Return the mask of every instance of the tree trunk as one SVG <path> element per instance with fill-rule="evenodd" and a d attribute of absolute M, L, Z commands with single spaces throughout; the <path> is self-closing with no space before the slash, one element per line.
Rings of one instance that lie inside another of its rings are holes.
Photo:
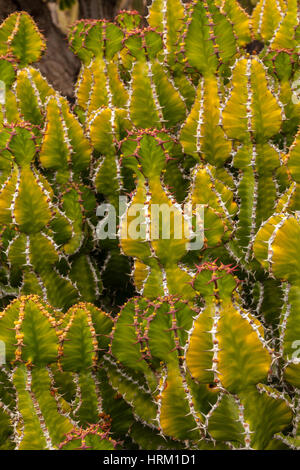
<path fill-rule="evenodd" d="M 118 1 L 116 0 L 79 0 L 80 8 L 80 14 L 81 18 L 103 18 L 112 19 L 114 16 L 116 8 Z"/>
<path fill-rule="evenodd" d="M 134 9 L 139 11 L 144 15 L 147 3 L 149 4 L 149 0 L 79 0 L 80 8 L 80 16 L 83 18 L 102 18 L 113 19 L 120 9 Z"/>

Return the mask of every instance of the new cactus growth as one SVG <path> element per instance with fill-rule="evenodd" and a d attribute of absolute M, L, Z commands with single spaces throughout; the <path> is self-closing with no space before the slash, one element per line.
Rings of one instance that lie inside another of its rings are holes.
<path fill-rule="evenodd" d="M 256 450 L 299 449 L 300 374 L 299 255 L 300 220 L 299 215 L 300 156 L 299 51 L 300 12 L 297 0 L 260 0 L 249 16 L 236 0 L 195 0 L 184 4 L 179 0 L 153 0 L 145 22 L 136 11 L 121 11 L 114 20 L 80 20 L 70 27 L 69 45 L 83 63 L 75 87 L 76 102 L 72 108 L 35 68 L 45 49 L 45 41 L 30 16 L 23 12 L 12 13 L 0 27 L 0 335 L 0 449 L 88 449 L 113 451 L 120 449 L 252 449 Z"/>

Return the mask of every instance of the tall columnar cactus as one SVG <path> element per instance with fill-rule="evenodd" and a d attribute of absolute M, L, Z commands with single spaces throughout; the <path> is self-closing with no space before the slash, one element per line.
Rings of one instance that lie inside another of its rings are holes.
<path fill-rule="evenodd" d="M 45 50 L 45 41 L 30 16 L 22 11 L 9 15 L 0 28 L 0 449 L 194 449 L 299 449 L 300 372 L 299 357 L 299 256 L 297 250 L 299 232 L 300 137 L 299 64 L 300 14 L 297 0 L 260 0 L 249 16 L 236 0 L 194 0 L 188 4 L 177 0 L 153 0 L 145 22 L 136 11 L 121 11 L 112 22 L 104 20 L 80 20 L 70 27 L 69 45 L 83 63 L 75 87 L 75 103 L 73 107 L 46 80 L 35 66 Z M 102 237 L 107 222 L 109 233 Z"/>
<path fill-rule="evenodd" d="M 297 98 L 293 97 L 293 84 L 297 79 L 298 59 L 297 48 L 297 27 L 298 23 L 297 14 L 297 1 L 291 0 L 286 4 L 283 2 L 265 1 L 267 2 L 259 1 L 253 13 L 252 25 L 255 38 L 263 42 L 265 46 L 261 54 L 264 61 L 275 80 L 274 88 L 278 88 L 277 92 L 284 107 L 287 120 L 283 123 L 281 137 L 279 141 L 281 146 L 288 146 L 290 145 L 299 124 L 299 109 Z"/>
<path fill-rule="evenodd" d="M 198 163 L 192 170 L 192 182 L 187 199 L 192 205 L 199 204 L 204 205 L 204 219 L 206 224 L 205 237 L 205 247 L 213 247 L 228 239 L 232 233 L 233 223 L 233 218 L 237 210 L 236 204 L 233 200 L 233 192 L 234 184 L 232 176 L 224 170 L 224 163 L 230 159 L 232 145 L 219 125 L 220 119 L 220 107 L 221 85 L 214 75 L 200 80 L 195 101 L 189 116 L 181 129 L 180 136 L 180 142 L 186 154 L 193 156 Z"/>
<path fill-rule="evenodd" d="M 253 237 L 261 223 L 272 213 L 277 196 L 277 187 L 275 171 L 281 164 L 279 151 L 268 140 L 279 131 L 283 116 L 283 111 L 269 89 L 263 65 L 258 59 L 239 59 L 233 68 L 232 81 L 232 90 L 228 98 L 222 114 L 223 127 L 228 137 L 237 140 L 239 144 L 234 155 L 233 165 L 239 169 L 238 194 L 240 202 L 239 220 L 236 235 L 237 243 L 245 253 L 245 261 L 249 260 L 253 242 Z"/>
<path fill-rule="evenodd" d="M 171 157 L 175 142 L 165 132 L 145 130 L 136 134 L 131 133 L 121 146 L 122 156 L 122 164 L 132 170 L 137 180 L 135 190 L 132 195 L 128 208 L 121 220 L 120 235 L 122 249 L 127 255 L 136 258 L 134 277 L 137 288 L 145 296 L 149 298 L 177 293 L 182 285 L 181 295 L 189 299 L 193 294 L 188 284 L 190 279 L 188 273 L 179 267 L 178 263 L 185 253 L 189 237 L 188 221 L 184 217 L 181 208 L 176 201 L 161 182 L 161 176 L 164 172 L 168 161 Z M 168 220 L 161 219 L 160 211 L 166 209 Z M 137 211 L 140 211 L 140 218 L 138 226 L 136 224 Z M 180 234 L 176 233 L 179 228 Z"/>
<path fill-rule="evenodd" d="M 238 52 L 238 45 L 235 39 L 235 34 L 230 19 L 226 17 L 226 13 L 222 12 L 218 6 L 211 0 L 205 0 L 202 2 L 195 1 L 191 4 L 189 12 L 190 16 L 186 26 L 187 30 L 184 32 L 186 56 L 188 64 L 196 69 L 204 76 L 208 76 L 215 73 L 220 66 L 226 74 L 226 69 L 235 56 Z"/>
<path fill-rule="evenodd" d="M 156 425 L 160 432 L 178 440 L 191 440 L 190 445 L 196 448 L 203 448 L 211 443 L 227 446 L 251 448 L 266 448 L 271 445 L 274 434 L 287 426 L 292 418 L 292 404 L 287 396 L 278 393 L 269 386 L 258 383 L 266 380 L 271 371 L 272 353 L 264 339 L 263 327 L 255 317 L 242 308 L 237 289 L 237 282 L 230 267 L 212 263 L 199 266 L 193 280 L 193 287 L 204 303 L 198 311 L 191 308 L 188 303 L 171 296 L 152 301 L 137 298 L 127 303 L 118 315 L 113 329 L 110 350 L 118 361 L 114 362 L 108 356 L 104 358 L 108 362 L 107 371 L 111 384 L 123 395 L 146 426 Z M 139 375 L 139 395 L 145 394 L 141 404 L 132 391 L 134 384 L 131 377 L 132 373 Z M 268 429 L 264 428 L 263 421 L 267 409 L 273 410 L 273 416 Z M 263 413 L 258 417 L 254 410 L 257 405 Z M 116 379 L 115 374 L 124 377 L 124 382 Z"/>
<path fill-rule="evenodd" d="M 85 290 L 85 281 L 78 279 L 77 268 L 86 270 L 85 276 L 95 277 L 94 282 L 98 284 L 95 268 L 89 258 L 68 261 L 68 255 L 74 253 L 83 239 L 82 226 L 84 203 L 80 202 L 82 192 L 77 187 L 67 188 L 62 197 L 62 204 L 56 202 L 56 196 L 46 179 L 33 164 L 36 153 L 36 139 L 29 125 L 21 123 L 12 127 L 5 128 L 2 133 L 3 142 L 2 159 L 4 163 L 3 172 L 6 177 L 2 184 L 0 197 L 1 203 L 1 222 L 5 228 L 2 237 L 2 245 L 5 249 L 6 261 L 10 267 L 10 284 L 21 289 L 25 293 L 36 293 L 51 301 L 55 305 L 62 308 L 70 306 L 79 298 L 81 289 Z M 90 300 L 96 300 L 96 296 L 92 295 Z M 39 256 L 42 249 L 43 257 Z M 76 211 L 76 201 L 79 207 Z"/>
<path fill-rule="evenodd" d="M 299 311 L 297 305 L 299 282 L 297 263 L 297 259 L 294 242 L 299 238 L 299 220 L 294 216 L 287 213 L 278 213 L 269 218 L 261 228 L 257 235 L 254 248 L 256 257 L 260 261 L 264 268 L 269 270 L 270 274 L 284 282 L 284 302 L 281 313 L 279 327 L 280 335 L 277 344 L 280 356 L 284 361 L 283 372 L 287 381 L 296 387 L 299 387 L 299 373 L 300 367 L 298 354 L 297 354 L 299 330 Z"/>
<path fill-rule="evenodd" d="M 9 395 L 2 405 L 2 411 L 12 419 L 10 425 L 14 428 L 12 432 L 17 448 L 24 449 L 37 449 L 65 447 L 73 448 L 78 440 L 91 436 L 86 442 L 95 441 L 94 448 L 115 446 L 107 434 L 102 433 L 98 423 L 106 417 L 102 410 L 95 372 L 95 365 L 109 339 L 105 336 L 111 331 L 112 321 L 109 316 L 90 304 L 77 304 L 63 317 L 57 316 L 57 312 L 33 295 L 13 301 L 1 314 L 1 339 L 6 345 L 7 367 L 1 372 L 12 380 L 12 395 L 17 409 L 11 408 L 12 404 Z M 70 404 L 62 397 L 60 386 L 66 393 L 66 398 L 71 397 Z M 95 423 L 89 430 L 82 430 L 80 426 Z M 72 388 L 74 388 L 74 400 Z"/>
<path fill-rule="evenodd" d="M 173 127 L 184 120 L 186 113 L 184 101 L 172 80 L 171 76 L 158 59 L 159 55 L 163 48 L 163 43 L 161 35 L 150 27 L 143 30 L 138 30 L 127 33 L 124 43 L 130 54 L 134 59 L 131 76 L 130 89 L 130 98 L 128 106 L 133 124 L 138 127 L 145 128 L 151 127 L 160 128 L 161 126 L 168 127 Z M 148 112 L 144 113 L 144 106 L 147 106 Z"/>

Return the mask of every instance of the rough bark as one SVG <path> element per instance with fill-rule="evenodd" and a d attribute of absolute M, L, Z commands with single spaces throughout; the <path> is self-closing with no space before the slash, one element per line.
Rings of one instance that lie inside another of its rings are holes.
<path fill-rule="evenodd" d="M 103 18 L 112 19 L 114 16 L 117 4 L 117 0 L 101 0 L 103 1 L 95 0 L 79 0 L 80 8 L 80 16 L 83 18 Z"/>
<path fill-rule="evenodd" d="M 80 13 L 82 18 L 102 18 L 113 19 L 117 13 L 121 9 L 135 9 L 139 11 L 143 14 L 145 13 L 146 5 L 152 0 L 79 0 L 80 8 Z"/>

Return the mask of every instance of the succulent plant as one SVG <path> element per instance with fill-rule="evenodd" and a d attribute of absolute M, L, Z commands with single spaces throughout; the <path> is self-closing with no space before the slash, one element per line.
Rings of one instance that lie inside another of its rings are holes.
<path fill-rule="evenodd" d="M 80 20 L 70 28 L 69 45 L 83 63 L 75 87 L 75 103 L 73 107 L 47 81 L 34 66 L 45 50 L 45 41 L 31 17 L 22 11 L 12 14 L 0 25 L 0 258 L 0 449 L 93 449 L 97 450 L 138 449 L 253 449 L 258 450 L 299 449 L 300 372 L 299 259 L 296 242 L 300 236 L 299 203 L 300 168 L 299 44 L 299 6 L 296 0 L 259 0 L 250 16 L 236 0 L 194 0 L 188 4 L 177 0 L 153 0 L 145 26 L 137 11 L 121 11 L 114 20 Z M 111 237 L 99 237 L 98 227 L 105 228 L 107 210 L 115 216 Z M 193 244 L 198 233 L 201 244 Z"/>

